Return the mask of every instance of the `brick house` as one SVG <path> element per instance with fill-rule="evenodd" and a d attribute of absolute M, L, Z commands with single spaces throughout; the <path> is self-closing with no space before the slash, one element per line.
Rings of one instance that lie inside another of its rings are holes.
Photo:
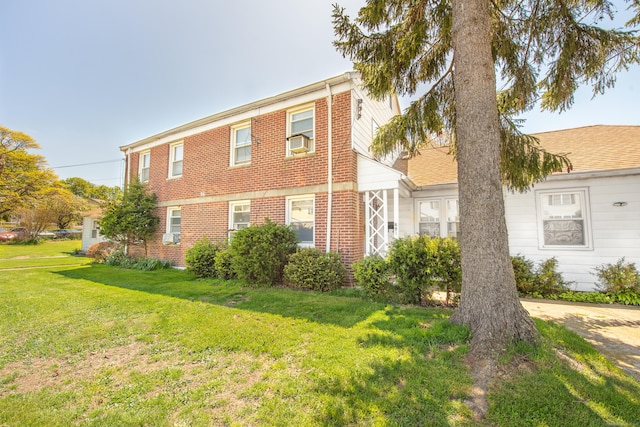
<path fill-rule="evenodd" d="M 369 147 L 376 128 L 400 112 L 397 97 L 374 100 L 362 90 L 357 73 L 350 72 L 332 78 L 216 114 L 121 147 L 126 157 L 126 182 L 137 175 L 158 198 L 160 229 L 148 244 L 149 256 L 170 260 L 177 266 L 184 266 L 185 251 L 204 235 L 214 241 L 223 241 L 235 230 L 269 219 L 280 224 L 290 224 L 297 232 L 301 245 L 339 252 L 348 266 L 365 253 L 365 219 L 368 215 L 360 184 L 362 165 L 374 166 L 384 171 L 390 170 L 390 158 L 387 164 L 371 159 Z"/>

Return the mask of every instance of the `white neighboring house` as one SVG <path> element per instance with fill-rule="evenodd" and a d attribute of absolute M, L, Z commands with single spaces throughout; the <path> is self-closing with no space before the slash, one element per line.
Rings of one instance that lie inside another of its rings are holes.
<path fill-rule="evenodd" d="M 82 245 L 81 249 L 84 253 L 92 244 L 109 240 L 102 235 L 100 233 L 99 221 L 102 215 L 102 211 L 99 209 L 96 210 L 86 213 L 83 218 L 82 231 Z"/>
<path fill-rule="evenodd" d="M 593 268 L 604 263 L 614 263 L 622 257 L 640 267 L 640 126 L 613 126 L 597 125 L 535 134 L 543 148 L 553 153 L 566 153 L 573 164 L 573 172 L 555 173 L 526 193 L 513 193 L 505 190 L 504 197 L 511 255 L 520 254 L 536 262 L 555 257 L 564 279 L 575 282 L 574 289 L 582 291 L 594 290 L 596 278 L 593 274 Z M 399 235 L 425 234 L 454 237 L 458 232 L 458 209 L 457 165 L 445 147 L 421 150 L 421 155 L 409 160 L 406 174 L 414 186 L 410 198 L 400 199 L 401 220 Z"/>

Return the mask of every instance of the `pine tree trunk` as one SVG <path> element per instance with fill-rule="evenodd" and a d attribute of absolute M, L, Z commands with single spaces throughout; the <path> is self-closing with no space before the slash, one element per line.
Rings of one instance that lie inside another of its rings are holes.
<path fill-rule="evenodd" d="M 492 353 L 503 350 L 510 341 L 523 340 L 530 343 L 536 342 L 537 332 L 531 319 L 518 298 L 509 252 L 500 169 L 500 129 L 496 98 L 496 85 L 495 70 L 491 49 L 490 0 L 453 0 L 453 39 L 455 75 L 456 131 L 460 209 L 462 276 L 462 291 L 460 304 L 450 321 L 470 326 L 472 334 L 472 351 L 476 353 Z"/>

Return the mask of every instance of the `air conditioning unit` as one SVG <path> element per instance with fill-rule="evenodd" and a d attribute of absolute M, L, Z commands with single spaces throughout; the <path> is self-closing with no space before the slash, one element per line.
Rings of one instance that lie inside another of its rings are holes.
<path fill-rule="evenodd" d="M 164 233 L 162 237 L 162 241 L 163 245 L 170 245 L 179 243 L 179 236 L 178 234 L 170 233 Z"/>
<path fill-rule="evenodd" d="M 301 153 L 309 151 L 309 139 L 306 135 L 302 134 L 298 134 L 292 136 L 288 138 L 290 151 L 294 153 Z"/>

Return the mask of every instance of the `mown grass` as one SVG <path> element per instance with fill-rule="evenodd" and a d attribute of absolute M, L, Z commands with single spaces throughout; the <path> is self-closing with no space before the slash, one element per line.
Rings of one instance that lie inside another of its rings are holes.
<path fill-rule="evenodd" d="M 76 265 L 90 263 L 88 258 L 70 256 L 81 248 L 81 241 L 77 240 L 62 240 L 60 241 L 49 241 L 34 245 L 28 244 L 28 245 L 12 243 L 10 244 L 6 243 L 0 244 L 0 270 L 11 268 L 46 267 L 61 265 Z"/>
<path fill-rule="evenodd" d="M 543 336 L 542 345 L 536 348 L 516 348 L 502 361 L 503 372 L 489 394 L 491 405 L 487 420 L 477 422 L 463 402 L 473 385 L 465 361 L 469 331 L 449 324 L 447 310 L 389 306 L 339 294 L 330 295 L 279 289 L 251 289 L 239 283 L 196 280 L 184 271 L 132 271 L 101 265 L 1 271 L 0 287 L 0 425 L 18 426 L 237 425 L 377 425 L 381 426 L 530 425 L 550 426 L 579 425 L 635 425 L 640 418 L 640 386 L 613 366 L 577 336 L 551 323 L 537 322 Z"/>

